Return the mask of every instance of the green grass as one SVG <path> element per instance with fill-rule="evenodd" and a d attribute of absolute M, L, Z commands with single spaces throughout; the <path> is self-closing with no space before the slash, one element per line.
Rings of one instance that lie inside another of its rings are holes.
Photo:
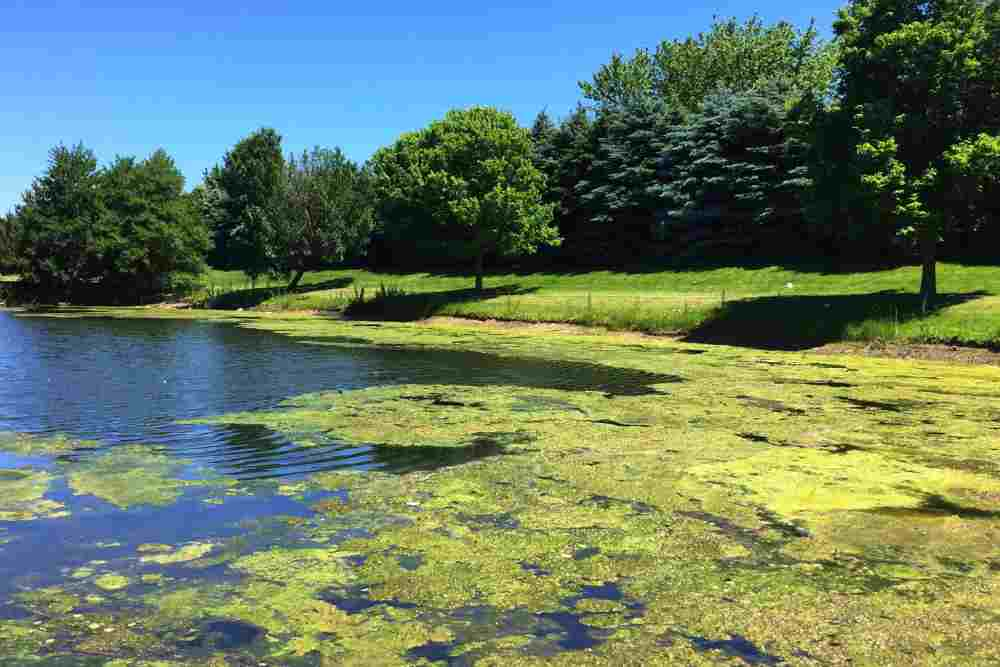
<path fill-rule="evenodd" d="M 944 343 L 992 347 L 1000 346 L 1000 266 L 939 265 L 940 304 L 931 313 L 922 314 L 915 293 L 921 275 L 918 267 L 837 272 L 811 267 L 702 267 L 619 271 L 494 273 L 487 276 L 487 288 L 481 295 L 471 290 L 472 275 L 460 273 L 380 273 L 356 269 L 307 273 L 298 289 L 290 293 L 282 283 L 261 279 L 254 288 L 241 272 L 210 271 L 203 278 L 204 292 L 194 300 L 205 306 L 276 311 L 298 310 L 343 311 L 364 292 L 365 306 L 353 308 L 356 315 L 373 319 L 410 320 L 436 315 L 512 321 L 567 323 L 653 333 L 688 334 L 694 339 L 771 347 L 802 347 L 841 341 L 867 341 Z M 382 289 L 393 294 L 376 298 Z"/>

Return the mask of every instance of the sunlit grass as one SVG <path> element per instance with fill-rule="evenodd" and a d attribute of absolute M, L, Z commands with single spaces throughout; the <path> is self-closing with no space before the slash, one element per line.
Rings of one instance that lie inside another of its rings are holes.
<path fill-rule="evenodd" d="M 380 273 L 358 269 L 332 270 L 307 273 L 297 291 L 289 292 L 284 283 L 271 279 L 259 279 L 254 286 L 241 272 L 209 271 L 202 279 L 206 296 L 200 305 L 273 311 L 341 311 L 364 290 L 366 300 L 374 299 L 382 288 L 396 292 L 381 304 L 375 317 L 410 319 L 441 315 L 487 320 L 565 323 L 645 332 L 687 334 L 711 325 L 737 338 L 750 330 L 768 332 L 774 337 L 818 343 L 844 340 L 946 343 L 996 347 L 1000 344 L 1000 267 L 942 264 L 939 268 L 939 288 L 944 306 L 926 316 L 914 311 L 914 296 L 921 275 L 918 266 L 840 274 L 811 268 L 794 269 L 775 266 L 756 268 L 732 267 L 620 271 L 493 273 L 486 277 L 487 292 L 481 296 L 471 293 L 472 275 L 463 273 Z"/>

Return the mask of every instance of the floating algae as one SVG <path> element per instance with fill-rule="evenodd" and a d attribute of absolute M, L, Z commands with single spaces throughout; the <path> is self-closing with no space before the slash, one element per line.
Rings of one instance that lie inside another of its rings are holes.
<path fill-rule="evenodd" d="M 47 471 L 27 469 L 0 469 L 0 521 L 29 521 L 44 518 L 61 518 L 69 516 L 64 503 L 44 497 L 54 476 Z"/>
<path fill-rule="evenodd" d="M 166 454 L 141 445 L 115 447 L 69 467 L 67 477 L 69 486 L 77 495 L 92 495 L 123 509 L 138 505 L 166 506 L 173 503 L 183 494 L 183 489 L 197 483 L 179 479 L 178 474 L 183 464 Z"/>
<path fill-rule="evenodd" d="M 210 422 L 257 424 L 313 449 L 381 445 L 399 451 L 469 451 L 495 445 L 501 455 L 456 458 L 453 464 L 315 473 L 268 485 L 242 484 L 219 495 L 221 512 L 259 496 L 286 505 L 233 526 L 230 534 L 129 542 L 94 574 L 127 577 L 129 586 L 95 597 L 94 577 L 34 589 L 18 600 L 19 617 L 1 621 L 0 654 L 69 660 L 102 655 L 121 664 L 993 664 L 1000 660 L 1000 478 L 985 464 L 998 446 L 990 407 L 941 394 L 939 404 L 920 400 L 923 390 L 946 382 L 960 393 L 987 392 L 1000 376 L 994 368 L 940 367 L 925 382 L 909 362 L 845 359 L 842 364 L 811 365 L 808 355 L 768 353 L 789 381 L 776 385 L 763 355 L 732 349 L 681 355 L 669 340 L 621 346 L 614 335 L 584 340 L 393 323 L 369 329 L 346 323 L 252 319 L 254 325 L 337 346 L 389 344 L 414 355 L 435 345 L 461 345 L 498 358 L 534 355 L 685 380 L 610 393 L 609 382 L 559 386 L 536 376 L 518 385 L 512 372 L 491 385 L 488 377 L 394 378 L 385 385 L 342 392 L 312 393 L 263 411 L 225 414 Z M 907 422 L 883 424 L 886 410 L 871 403 L 905 405 Z M 123 497 L 117 507 L 173 508 Z M 949 437 L 927 438 L 925 419 Z"/>

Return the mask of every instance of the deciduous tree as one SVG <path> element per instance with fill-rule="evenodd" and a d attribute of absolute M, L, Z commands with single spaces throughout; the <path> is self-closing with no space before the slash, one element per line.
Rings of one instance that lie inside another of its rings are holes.
<path fill-rule="evenodd" d="M 404 135 L 392 146 L 378 151 L 371 160 L 383 225 L 413 233 L 432 233 L 468 247 L 475 260 L 476 288 L 482 289 L 485 256 L 491 252 L 530 254 L 542 244 L 558 244 L 559 238 L 552 222 L 552 205 L 542 201 L 546 179 L 532 162 L 533 148 L 530 132 L 519 126 L 511 114 L 487 107 L 474 107 L 466 110 L 454 110 L 424 130 Z"/>
<path fill-rule="evenodd" d="M 285 175 L 285 162 L 281 146 L 281 137 L 274 129 L 262 128 L 243 139 L 225 154 L 222 165 L 206 174 L 206 189 L 217 191 L 209 201 L 217 202 L 222 210 L 215 217 L 219 226 L 215 231 L 216 255 L 224 260 L 227 268 L 241 269 L 253 279 L 269 270 L 267 240 L 271 232 L 272 217 Z"/>
<path fill-rule="evenodd" d="M 374 225 L 374 210 L 368 173 L 346 157 L 340 149 L 317 148 L 287 160 L 285 174 L 273 214 L 267 244 L 270 268 L 276 274 L 291 277 L 289 289 L 296 287 L 305 271 L 318 269 L 327 264 L 342 261 L 350 255 L 359 253 L 367 242 Z"/>
<path fill-rule="evenodd" d="M 923 266 L 920 292 L 925 309 L 934 300 L 937 290 L 936 266 L 938 241 L 943 229 L 958 213 L 942 175 L 947 168 L 947 154 L 982 132 L 995 134 L 1000 128 L 1000 25 L 998 5 L 977 0 L 852 0 L 834 25 L 841 54 L 839 92 L 841 105 L 854 115 L 858 138 L 855 151 L 861 185 L 868 190 L 883 219 L 905 236 L 915 239 Z"/>
<path fill-rule="evenodd" d="M 100 185 L 107 228 L 114 230 L 114 243 L 109 246 L 106 256 L 107 267 L 103 282 L 124 288 L 135 287 L 143 291 L 156 292 L 166 287 L 169 277 L 175 273 L 199 273 L 204 267 L 204 260 L 210 244 L 209 233 L 194 207 L 194 202 L 184 192 L 184 178 L 169 155 L 160 148 L 142 162 L 133 157 L 120 157 L 108 168 L 102 172 Z"/>
<path fill-rule="evenodd" d="M 814 25 L 802 31 L 783 21 L 768 27 L 755 15 L 741 24 L 735 19 L 715 19 L 708 32 L 682 40 L 664 40 L 653 53 L 641 48 L 630 58 L 617 54 L 597 71 L 591 80 L 579 83 L 584 96 L 603 108 L 626 106 L 646 97 L 656 97 L 678 112 L 695 112 L 709 94 L 723 90 L 742 92 L 759 90 L 763 86 L 779 88 L 790 103 L 808 94 L 823 96 L 829 87 L 836 56 L 832 47 L 821 39 Z"/>

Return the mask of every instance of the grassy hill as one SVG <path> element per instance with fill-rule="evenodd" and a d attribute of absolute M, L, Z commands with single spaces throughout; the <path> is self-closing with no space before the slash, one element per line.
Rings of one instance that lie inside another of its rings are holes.
<path fill-rule="evenodd" d="M 204 291 L 195 299 L 208 307 L 340 311 L 373 319 L 410 320 L 436 315 L 516 321 L 569 323 L 647 332 L 684 334 L 694 340 L 783 348 L 798 348 L 840 341 L 924 342 L 1000 347 L 1000 267 L 942 264 L 939 268 L 940 299 L 935 310 L 923 315 L 915 292 L 919 284 L 919 267 L 903 267 L 880 270 L 837 271 L 809 266 L 638 268 L 627 271 L 545 272 L 497 272 L 488 276 L 483 294 L 471 291 L 472 275 L 458 272 L 377 273 L 364 270 L 335 270 L 309 273 L 292 293 L 276 282 L 258 281 L 255 289 L 241 272 L 211 271 L 203 277 Z"/>

